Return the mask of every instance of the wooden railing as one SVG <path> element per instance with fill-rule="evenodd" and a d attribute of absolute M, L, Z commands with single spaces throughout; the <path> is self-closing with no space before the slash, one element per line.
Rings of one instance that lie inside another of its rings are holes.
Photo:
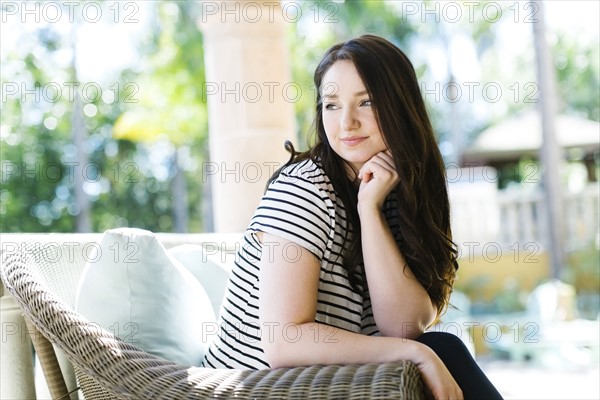
<path fill-rule="evenodd" d="M 520 189 L 497 190 L 486 183 L 450 188 L 450 194 L 453 236 L 455 241 L 460 245 L 471 242 L 483 243 L 488 242 L 495 242 L 504 247 L 514 246 L 515 242 L 521 245 L 529 243 L 536 243 L 543 247 L 548 246 L 548 221 L 545 197 L 541 189 L 524 190 Z M 566 251 L 572 251 L 589 245 L 600 238 L 599 227 L 599 186 L 594 181 L 578 193 L 564 193 L 562 201 L 563 219 L 563 241 Z"/>

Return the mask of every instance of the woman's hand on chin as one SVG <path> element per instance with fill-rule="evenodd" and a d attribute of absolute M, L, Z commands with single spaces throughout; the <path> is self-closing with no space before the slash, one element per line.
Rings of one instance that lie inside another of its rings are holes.
<path fill-rule="evenodd" d="M 370 209 L 380 211 L 385 200 L 388 195 L 398 183 L 399 179 L 391 153 L 387 150 L 378 153 L 362 165 L 359 171 L 358 176 L 360 183 L 358 195 L 358 208 L 360 214 L 361 210 Z"/>

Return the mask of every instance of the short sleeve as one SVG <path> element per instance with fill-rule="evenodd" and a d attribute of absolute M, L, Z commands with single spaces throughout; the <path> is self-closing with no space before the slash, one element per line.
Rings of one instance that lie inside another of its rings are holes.
<path fill-rule="evenodd" d="M 271 182 L 256 211 L 249 228 L 253 232 L 261 231 L 285 239 L 304 247 L 322 260 L 335 228 L 335 210 L 331 196 L 333 192 L 331 186 L 323 172 L 317 165 L 310 160 L 285 168 L 275 180 Z"/>

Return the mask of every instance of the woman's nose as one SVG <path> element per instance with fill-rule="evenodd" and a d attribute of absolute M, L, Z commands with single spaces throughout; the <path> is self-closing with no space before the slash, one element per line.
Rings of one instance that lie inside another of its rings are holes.
<path fill-rule="evenodd" d="M 345 131 L 356 129 L 360 126 L 360 122 L 355 114 L 354 110 L 347 108 L 343 111 L 341 122 L 341 128 Z"/>

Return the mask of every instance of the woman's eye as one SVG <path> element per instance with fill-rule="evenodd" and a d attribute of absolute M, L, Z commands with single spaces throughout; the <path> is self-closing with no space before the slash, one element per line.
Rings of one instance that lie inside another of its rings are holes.
<path fill-rule="evenodd" d="M 361 104 L 361 105 L 366 106 L 372 106 L 372 104 L 371 100 L 364 100 Z"/>
<path fill-rule="evenodd" d="M 326 110 L 334 110 L 338 108 L 337 105 L 329 103 L 330 104 L 326 104 L 325 107 Z"/>

